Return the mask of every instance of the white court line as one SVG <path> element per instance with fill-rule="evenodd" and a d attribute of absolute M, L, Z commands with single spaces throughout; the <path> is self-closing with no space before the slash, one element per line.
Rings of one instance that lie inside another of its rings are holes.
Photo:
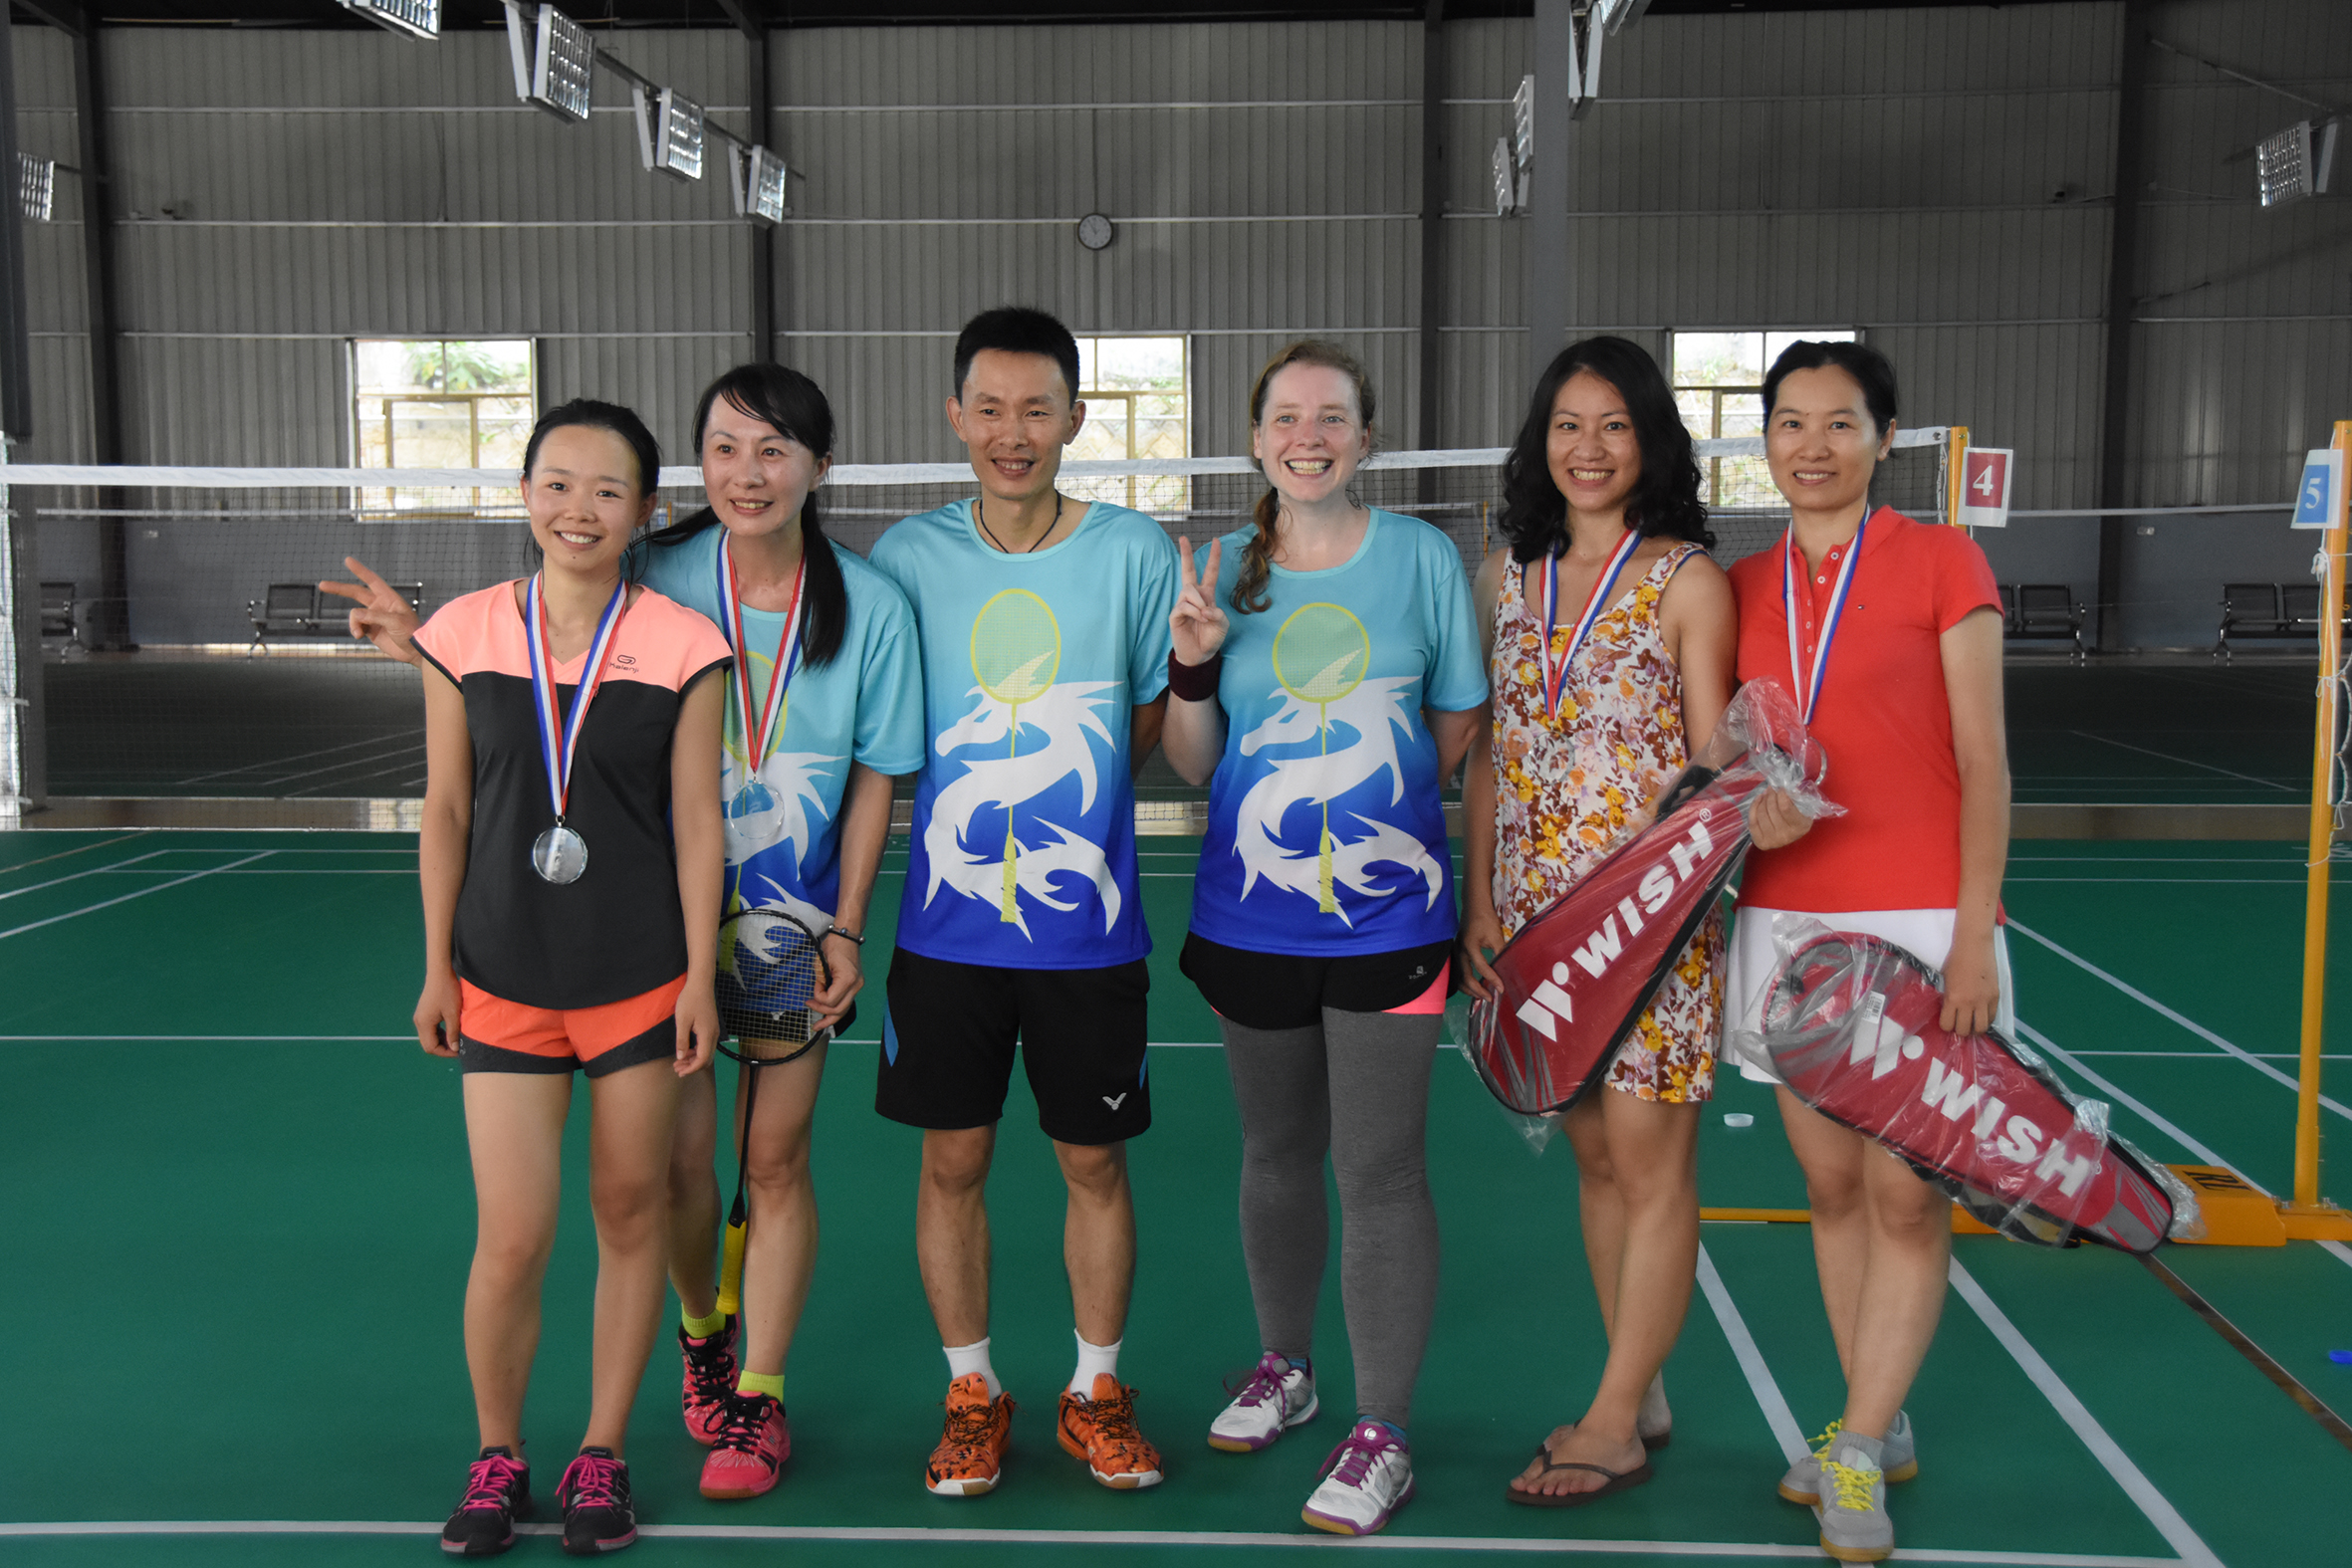
<path fill-rule="evenodd" d="M 2055 1045 L 2046 1035 L 2019 1019 L 2019 1030 L 2028 1040 L 2158 1128 L 2206 1164 L 2227 1169 L 2258 1194 L 2273 1198 L 2257 1181 L 2178 1126 L 2082 1062 L 2077 1055 Z M 2335 1241 L 2323 1240 L 2318 1243 L 2348 1265 L 2352 1267 L 2352 1248 Z"/>
<path fill-rule="evenodd" d="M 145 829 L 126 834 L 120 837 L 88 843 L 69 849 L 0 867 L 0 874 L 10 873 L 54 860 L 70 857 L 93 849 L 130 842 L 150 835 L 154 830 Z"/>
<path fill-rule="evenodd" d="M 276 851 L 264 850 L 225 865 L 191 873 L 145 888 L 38 921 L 0 931 L 0 940 L 49 926 L 82 915 L 87 914 L 241 866 L 266 857 Z"/>
<path fill-rule="evenodd" d="M 42 890 L 87 877 L 122 870 L 173 851 L 166 849 L 158 849 L 118 862 L 114 862 L 0 893 L 0 901 Z M 133 873 L 134 874 L 164 874 L 159 872 Z"/>
<path fill-rule="evenodd" d="M 2221 1560 L 2106 1432 L 2078 1398 L 1955 1257 L 1950 1264 L 1950 1282 L 2062 1418 L 2183 1560 L 2195 1568 L 2225 1568 Z"/>
<path fill-rule="evenodd" d="M 2078 1048 L 2072 1053 L 2077 1056 L 2098 1057 L 2165 1058 L 2192 1060 L 2215 1060 L 2214 1053 L 2202 1050 L 2139 1050 Z M 2253 1053 L 2267 1060 L 2299 1060 L 2299 1053 L 2271 1052 Z M 2340 1053 L 2324 1053 L 2321 1060 L 2334 1061 L 2352 1061 L 2352 1054 Z"/>
<path fill-rule="evenodd" d="M 2189 1017 L 2012 918 L 2006 927 L 2034 941 L 2140 1003 L 2287 1087 L 2300 1092 L 2297 1078 L 2283 1072 Z M 2345 1119 L 2352 1120 L 2352 1109 L 2324 1094 L 2319 1097 L 2319 1103 Z"/>
<path fill-rule="evenodd" d="M 1747 1380 L 1764 1418 L 1787 1462 L 1793 1464 L 1810 1452 L 1795 1418 L 1703 1243 L 1697 1254 L 1697 1278 Z"/>
<path fill-rule="evenodd" d="M 1360 1551 L 1389 1550 L 1519 1554 L 1607 1555 L 1823 1561 L 1819 1547 L 1762 1543 L 1375 1535 L 1338 1542 L 1323 1534 L 1295 1533 L 640 1524 L 638 1534 L 655 1539 L 744 1541 L 1141 1547 L 1284 1548 Z M 0 1539 L 185 1535 L 257 1535 L 422 1536 L 439 1532 L 439 1523 L 397 1521 L 77 1521 L 0 1523 Z M 1990 1568 L 2184 1568 L 2179 1558 L 1903 1548 L 1898 1561 L 1980 1565 Z M 517 1534 L 560 1536 L 561 1524 L 516 1524 Z"/>
<path fill-rule="evenodd" d="M 2304 878 L 2181 877 L 2093 877 L 2003 876 L 2003 883 L 2021 883 L 2083 885 L 2098 884 L 2155 885 L 2263 885 L 2300 887 L 2307 885 Z M 2352 886 L 2352 878 L 2331 878 L 2332 887 Z"/>
<path fill-rule="evenodd" d="M 378 745 L 385 740 L 399 738 L 409 734 L 425 734 L 423 728 L 412 728 L 326 748 L 295 754 L 179 780 L 176 784 L 185 784 L 233 777 L 237 775 L 334 754 Z"/>
<path fill-rule="evenodd" d="M 2020 1019 L 2018 1023 L 2019 1031 L 2032 1044 L 2072 1069 L 2076 1074 L 2143 1118 L 2205 1164 L 2218 1166 L 2228 1170 L 2258 1192 L 2264 1191 L 2259 1184 L 2201 1141 L 2087 1065 L 2075 1054 L 2057 1045 L 2038 1029 Z"/>
<path fill-rule="evenodd" d="M 2259 784 L 2286 792 L 2293 792 L 2290 786 L 2271 779 L 2251 776 L 2159 751 L 2122 742 L 2090 732 L 2076 730 L 2069 732 L 2080 737 L 2126 750 Z"/>

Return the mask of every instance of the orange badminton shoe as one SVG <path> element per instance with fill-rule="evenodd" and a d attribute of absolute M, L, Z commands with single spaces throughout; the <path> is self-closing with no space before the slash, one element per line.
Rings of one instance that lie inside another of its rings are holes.
<path fill-rule="evenodd" d="M 1156 1485 L 1162 1480 L 1161 1459 L 1155 1448 L 1139 1434 L 1134 1421 L 1134 1389 L 1123 1386 L 1110 1374 L 1097 1374 L 1093 1381 L 1091 1400 L 1064 1391 L 1059 1401 L 1058 1442 L 1068 1454 L 1085 1461 L 1097 1482 L 1115 1489 L 1134 1489 Z"/>
<path fill-rule="evenodd" d="M 990 1400 L 985 1379 L 976 1372 L 952 1380 L 945 1402 L 946 1418 L 943 1434 L 926 1466 L 925 1480 L 928 1491 L 940 1496 L 974 1496 L 992 1491 L 998 1483 L 1010 1439 L 1010 1423 L 1016 1405 L 1007 1393 Z"/>

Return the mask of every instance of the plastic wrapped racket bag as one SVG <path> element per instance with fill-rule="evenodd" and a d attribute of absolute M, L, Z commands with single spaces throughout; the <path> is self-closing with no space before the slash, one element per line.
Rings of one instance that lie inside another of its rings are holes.
<path fill-rule="evenodd" d="M 1746 813 L 1766 789 L 1784 788 L 1808 817 L 1838 812 L 1817 790 L 1826 762 L 1797 719 L 1794 703 L 1777 683 L 1755 680 L 1738 692 L 1705 753 L 1660 799 L 1656 816 L 1589 870 L 1567 893 L 1533 917 L 1491 961 L 1499 988 L 1472 1008 L 1466 1052 L 1493 1094 L 1509 1109 L 1527 1116 L 1561 1111 L 1577 1102 L 1603 1072 L 1743 860 L 1751 842 Z"/>
<path fill-rule="evenodd" d="M 1760 1040 L 1786 1086 L 1806 1105 L 1890 1149 L 1982 1223 L 2015 1239 L 2057 1247 L 2085 1238 L 2137 1255 L 2202 1232 L 2195 1202 L 2183 1181 L 2112 1133 L 2108 1105 L 2071 1094 L 2032 1050 L 1993 1032 L 1968 1037 L 1941 1028 L 1942 977 L 1919 958 L 1880 937 L 1833 931 L 1819 920 L 1783 914 L 1772 918 L 1778 963 L 1764 1003 Z"/>

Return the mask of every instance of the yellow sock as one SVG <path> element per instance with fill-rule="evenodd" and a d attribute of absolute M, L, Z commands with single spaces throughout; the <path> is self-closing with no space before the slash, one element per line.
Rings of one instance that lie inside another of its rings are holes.
<path fill-rule="evenodd" d="M 707 1339 L 721 1331 L 725 1323 L 725 1315 L 715 1308 L 707 1317 L 698 1318 L 688 1313 L 681 1306 L 681 1323 L 688 1336 L 698 1339 Z"/>
<path fill-rule="evenodd" d="M 747 1371 L 739 1375 L 737 1392 L 762 1394 L 782 1403 L 786 1377 L 782 1373 L 771 1375 L 758 1374 Z"/>

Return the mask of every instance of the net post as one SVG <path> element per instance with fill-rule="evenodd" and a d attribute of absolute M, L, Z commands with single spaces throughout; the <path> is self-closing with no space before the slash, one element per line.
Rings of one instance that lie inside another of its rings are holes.
<path fill-rule="evenodd" d="M 2332 839 L 2334 826 L 2333 778 L 2341 685 L 2338 675 L 2342 653 L 2346 555 L 2352 502 L 2339 482 L 2331 499 L 2333 516 L 2324 536 L 2314 759 L 2307 856 L 2306 918 L 2292 1198 L 2288 1214 L 2324 1215 L 2319 1188 L 2319 1108 Z M 2352 451 L 2352 420 L 2335 423 L 2331 445 L 2338 451 Z"/>
<path fill-rule="evenodd" d="M 1940 491 L 1943 503 L 1943 514 L 1939 521 L 1948 525 L 1956 525 L 1963 498 L 1961 493 L 1970 433 L 1968 426 L 1954 425 L 1949 427 L 1941 456 L 1943 464 Z"/>

